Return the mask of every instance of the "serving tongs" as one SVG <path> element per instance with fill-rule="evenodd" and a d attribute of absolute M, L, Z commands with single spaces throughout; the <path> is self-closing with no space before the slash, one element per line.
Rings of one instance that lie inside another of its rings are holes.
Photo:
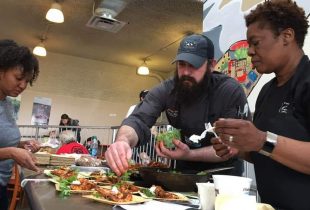
<path fill-rule="evenodd" d="M 199 172 L 199 174 L 205 174 L 207 175 L 211 173 L 223 171 L 235 169 L 234 168 L 233 166 L 229 167 L 225 167 L 210 169 L 204 170 Z"/>

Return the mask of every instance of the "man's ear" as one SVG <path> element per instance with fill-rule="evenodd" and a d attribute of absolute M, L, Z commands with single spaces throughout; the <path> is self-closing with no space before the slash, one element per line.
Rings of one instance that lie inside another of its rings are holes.
<path fill-rule="evenodd" d="M 212 59 L 208 60 L 208 62 L 211 62 L 211 67 L 214 68 L 215 67 L 217 63 L 215 59 L 210 60 Z"/>
<path fill-rule="evenodd" d="M 289 28 L 285 29 L 281 32 L 283 39 L 284 46 L 286 46 L 292 43 L 292 42 L 296 42 L 295 37 L 295 32 L 292 28 Z"/>

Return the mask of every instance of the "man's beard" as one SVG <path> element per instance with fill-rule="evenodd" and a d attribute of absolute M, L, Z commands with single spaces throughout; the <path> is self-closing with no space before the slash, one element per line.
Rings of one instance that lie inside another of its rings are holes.
<path fill-rule="evenodd" d="M 196 101 L 202 94 L 204 90 L 205 77 L 199 82 L 197 83 L 195 79 L 193 77 L 187 76 L 181 76 L 179 79 L 177 75 L 175 75 L 175 85 L 174 90 L 176 93 L 176 99 L 178 104 L 190 104 Z"/>

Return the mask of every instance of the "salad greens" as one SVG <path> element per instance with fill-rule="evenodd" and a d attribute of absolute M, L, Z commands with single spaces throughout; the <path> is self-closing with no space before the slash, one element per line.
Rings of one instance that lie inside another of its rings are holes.
<path fill-rule="evenodd" d="M 72 176 L 66 179 L 60 179 L 59 182 L 60 196 L 63 198 L 70 196 L 70 186 L 73 181 L 77 180 L 77 175 L 73 175 L 75 176 Z"/>
<path fill-rule="evenodd" d="M 94 197 L 99 198 L 101 197 L 100 193 L 96 192 L 94 192 L 93 195 Z"/>
<path fill-rule="evenodd" d="M 208 175 L 208 172 L 204 171 L 201 171 L 196 174 L 198 175 Z"/>
<path fill-rule="evenodd" d="M 170 149 L 174 148 L 175 146 L 172 141 L 174 139 L 181 139 L 181 134 L 179 129 L 174 129 L 161 133 L 159 133 L 156 138 L 157 143 L 158 142 L 163 141 L 165 146 L 166 147 Z"/>
<path fill-rule="evenodd" d="M 148 197 L 155 197 L 155 194 L 151 191 L 149 190 L 151 189 L 145 188 L 141 188 L 140 191 Z"/>
<path fill-rule="evenodd" d="M 132 173 L 129 169 L 128 171 L 127 171 L 121 176 L 120 177 L 121 181 L 129 181 L 130 179 L 130 177 Z M 116 176 L 116 174 L 112 171 L 105 174 L 109 177 Z"/>

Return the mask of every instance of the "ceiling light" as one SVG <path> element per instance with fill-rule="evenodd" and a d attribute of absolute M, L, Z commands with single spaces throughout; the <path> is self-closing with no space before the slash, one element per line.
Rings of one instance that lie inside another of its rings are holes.
<path fill-rule="evenodd" d="M 41 41 L 33 50 L 33 54 L 40 56 L 46 56 L 47 54 L 45 47 L 43 43 L 43 41 Z"/>
<path fill-rule="evenodd" d="M 135 72 L 139 75 L 143 76 L 147 76 L 156 78 L 159 82 L 161 82 L 165 79 L 163 77 L 157 74 L 150 72 L 149 68 L 147 67 L 146 60 L 148 59 L 148 60 L 150 59 L 146 58 L 143 59 L 143 63 L 138 69 L 137 67 L 137 72 Z"/>
<path fill-rule="evenodd" d="M 64 21 L 64 17 L 61 6 L 60 4 L 55 2 L 56 3 L 53 3 L 51 7 L 48 11 L 46 15 L 46 19 L 52 22 L 59 23 L 63 23 Z"/>
<path fill-rule="evenodd" d="M 144 61 L 144 64 L 140 66 L 137 70 L 137 74 L 140 75 L 149 75 L 150 72 L 148 67 L 146 65 Z"/>

